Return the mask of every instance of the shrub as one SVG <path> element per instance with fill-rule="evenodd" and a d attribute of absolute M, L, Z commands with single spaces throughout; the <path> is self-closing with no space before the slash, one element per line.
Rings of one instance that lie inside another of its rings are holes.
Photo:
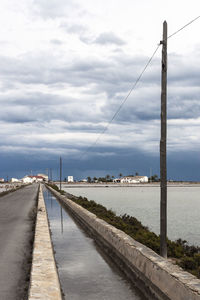
<path fill-rule="evenodd" d="M 186 270 L 192 270 L 197 269 L 198 266 L 197 263 L 194 258 L 186 256 L 186 257 L 181 258 L 179 265 Z"/>
<path fill-rule="evenodd" d="M 57 185 L 55 184 L 48 184 L 50 187 L 57 191 L 59 191 L 59 189 Z"/>

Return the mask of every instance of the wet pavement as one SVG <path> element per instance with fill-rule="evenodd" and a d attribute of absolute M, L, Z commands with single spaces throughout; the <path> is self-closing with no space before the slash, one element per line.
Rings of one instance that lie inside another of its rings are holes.
<path fill-rule="evenodd" d="M 113 300 L 125 300 L 145 300 L 146 298 L 133 285 L 110 259 L 102 251 L 95 243 L 91 237 L 86 233 L 82 229 L 60 205 L 55 198 L 49 191 L 45 190 L 44 193 L 44 197 L 46 204 L 55 253 L 56 262 L 58 267 L 58 271 L 62 288 L 66 299 L 75 300 Z"/>

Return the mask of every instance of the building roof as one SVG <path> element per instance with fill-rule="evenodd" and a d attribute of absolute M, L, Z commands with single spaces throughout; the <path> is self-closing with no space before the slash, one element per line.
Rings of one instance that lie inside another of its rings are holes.
<path fill-rule="evenodd" d="M 42 176 L 34 175 L 36 176 L 32 175 L 28 175 L 27 177 L 31 178 L 44 179 L 44 177 Z"/>

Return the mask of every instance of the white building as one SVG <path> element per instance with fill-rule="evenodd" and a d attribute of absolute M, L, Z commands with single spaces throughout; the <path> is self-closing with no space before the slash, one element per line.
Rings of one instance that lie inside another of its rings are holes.
<path fill-rule="evenodd" d="M 68 176 L 68 182 L 74 182 L 73 176 Z"/>
<path fill-rule="evenodd" d="M 147 183 L 148 181 L 148 177 L 146 176 L 127 176 L 120 178 L 112 180 L 115 182 L 124 183 Z"/>
<path fill-rule="evenodd" d="M 22 182 L 26 184 L 31 183 L 35 182 L 34 181 L 34 179 L 30 176 L 24 176 L 26 177 L 22 178 Z"/>
<path fill-rule="evenodd" d="M 23 178 L 22 179 L 23 183 L 27 183 L 40 182 L 44 182 L 45 180 L 43 176 L 36 175 L 32 176 L 34 175 L 27 175 Z"/>
<path fill-rule="evenodd" d="M 43 177 L 44 181 L 48 182 L 48 175 L 44 174 L 37 174 L 36 178 L 37 177 Z"/>
<path fill-rule="evenodd" d="M 16 182 L 20 182 L 20 180 L 15 178 L 11 178 L 11 180 L 9 180 L 13 183 Z"/>
<path fill-rule="evenodd" d="M 36 176 L 34 176 L 36 182 L 42 182 L 46 181 L 44 177 L 45 176 L 38 175 Z M 48 176 L 46 177 L 48 178 Z M 46 180 L 48 181 L 48 179 Z"/>

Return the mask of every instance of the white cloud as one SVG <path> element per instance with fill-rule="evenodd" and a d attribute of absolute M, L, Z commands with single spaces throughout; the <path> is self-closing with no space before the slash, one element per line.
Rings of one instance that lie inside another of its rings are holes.
<path fill-rule="evenodd" d="M 60 18 L 68 16 L 75 10 L 78 10 L 80 6 L 76 5 L 75 1 L 70 0 L 64 1 L 66 0 L 52 0 L 48 1 L 44 0 L 33 0 L 33 8 L 35 13 L 39 15 L 45 19 L 52 18 L 52 19 L 56 18 Z"/>

